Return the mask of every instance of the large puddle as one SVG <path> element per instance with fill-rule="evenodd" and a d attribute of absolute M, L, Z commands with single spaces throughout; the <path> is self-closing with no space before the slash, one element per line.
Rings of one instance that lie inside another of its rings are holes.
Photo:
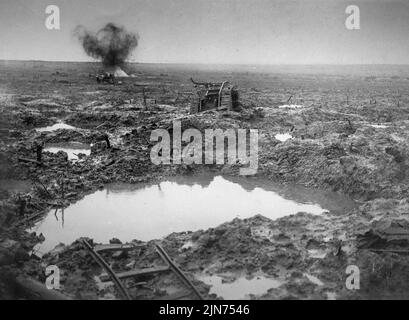
<path fill-rule="evenodd" d="M 214 177 L 198 177 L 180 178 L 153 185 L 126 185 L 120 184 L 108 185 L 105 189 L 89 195 L 64 210 L 51 211 L 30 230 L 44 235 L 46 240 L 38 248 L 41 253 L 47 252 L 60 243 L 70 244 L 79 237 L 86 236 L 92 238 L 97 242 L 106 243 L 114 237 L 124 241 L 136 239 L 144 241 L 161 238 L 173 232 L 193 231 L 215 227 L 236 217 L 247 218 L 259 214 L 275 219 L 302 211 L 320 215 L 323 211 L 346 212 L 356 206 L 354 202 L 335 193 L 314 191 L 302 188 L 275 185 L 268 181 L 250 178 L 233 178 L 228 180 L 220 176 Z"/>
<path fill-rule="evenodd" d="M 81 154 L 90 155 L 91 151 L 91 149 L 89 145 L 77 142 L 68 142 L 66 143 L 50 143 L 45 145 L 44 151 L 47 151 L 53 153 L 59 153 L 57 152 L 62 151 L 66 152 L 68 156 L 68 160 L 76 160 L 78 159 L 78 155 Z"/>

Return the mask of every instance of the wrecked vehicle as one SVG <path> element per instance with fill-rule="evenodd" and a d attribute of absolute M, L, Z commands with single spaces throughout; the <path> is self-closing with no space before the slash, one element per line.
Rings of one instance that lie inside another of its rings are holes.
<path fill-rule="evenodd" d="M 222 110 L 228 110 L 237 111 L 239 108 L 239 95 L 237 87 L 231 84 L 227 81 L 215 83 L 209 82 L 195 82 L 192 77 L 191 80 L 197 90 L 198 99 L 197 103 L 193 104 L 191 110 L 191 114 L 196 113 L 204 111 L 213 109 Z"/>
<path fill-rule="evenodd" d="M 111 84 L 115 84 L 115 75 L 111 73 L 107 72 L 103 72 L 105 73 L 101 73 L 97 75 L 96 76 L 96 81 L 99 83 L 103 83 L 105 82 Z"/>

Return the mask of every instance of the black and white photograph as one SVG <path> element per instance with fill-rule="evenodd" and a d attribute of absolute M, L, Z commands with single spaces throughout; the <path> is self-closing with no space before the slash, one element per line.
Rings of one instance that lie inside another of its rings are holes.
<path fill-rule="evenodd" d="M 272 307 L 275 300 L 409 300 L 409 0 L 0 0 L 0 300 L 148 300 L 151 314 L 163 319 L 231 316 L 246 319 L 265 304 Z"/>

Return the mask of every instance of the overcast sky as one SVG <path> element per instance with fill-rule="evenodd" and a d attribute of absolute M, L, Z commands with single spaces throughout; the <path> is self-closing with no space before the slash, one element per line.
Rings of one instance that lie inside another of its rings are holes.
<path fill-rule="evenodd" d="M 89 60 L 72 34 L 73 30 L 79 23 L 92 30 L 96 30 L 108 22 L 116 22 L 139 34 L 140 42 L 131 59 L 137 62 L 278 64 L 357 64 L 384 63 L 409 64 L 409 0 L 295 0 L 95 0 L 0 0 L 0 59 L 47 60 L 80 61 Z M 58 5 L 61 11 L 61 29 L 50 31 L 45 28 L 45 7 L 50 4 Z M 359 5 L 361 15 L 361 30 L 348 31 L 345 26 L 346 15 L 345 10 L 349 4 Z"/>

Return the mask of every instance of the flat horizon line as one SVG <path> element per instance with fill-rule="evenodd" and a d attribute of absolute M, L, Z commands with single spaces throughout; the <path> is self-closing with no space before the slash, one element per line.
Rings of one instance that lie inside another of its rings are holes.
<path fill-rule="evenodd" d="M 150 64 L 173 65 L 203 65 L 226 66 L 409 66 L 409 63 L 351 63 L 347 64 L 315 63 L 298 63 L 268 64 L 246 63 L 221 63 L 189 62 L 125 62 L 125 64 Z M 40 60 L 32 59 L 28 60 L 22 59 L 0 59 L 1 62 L 37 62 L 60 63 L 86 63 L 99 64 L 102 62 L 96 61 L 86 61 L 64 60 Z"/>

